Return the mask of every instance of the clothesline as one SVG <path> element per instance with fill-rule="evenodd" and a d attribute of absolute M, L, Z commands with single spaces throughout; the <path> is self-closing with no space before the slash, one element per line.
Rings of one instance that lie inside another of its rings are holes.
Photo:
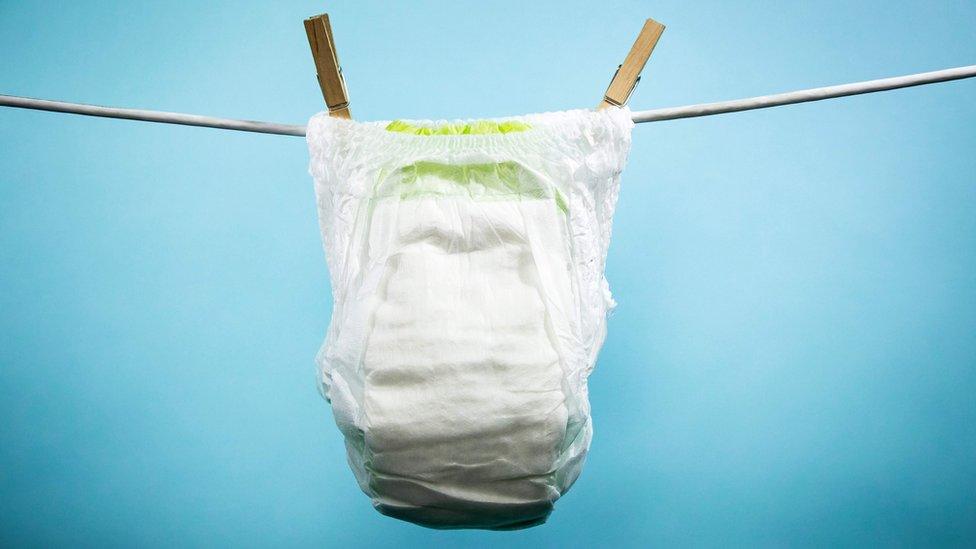
<path fill-rule="evenodd" d="M 896 89 L 976 77 L 976 65 L 961 67 L 875 80 L 852 83 L 728 101 L 631 112 L 635 123 L 680 119 L 759 109 Z M 0 95 L 0 106 L 112 118 L 194 126 L 282 135 L 305 136 L 305 126 L 268 122 L 228 119 L 183 113 L 99 106 L 6 95 Z"/>

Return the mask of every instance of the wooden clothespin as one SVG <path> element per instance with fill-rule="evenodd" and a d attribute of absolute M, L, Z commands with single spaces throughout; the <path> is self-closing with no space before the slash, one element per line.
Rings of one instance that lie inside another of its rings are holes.
<path fill-rule="evenodd" d="M 330 115 L 339 118 L 351 119 L 348 95 L 337 54 L 328 15 L 323 14 L 308 18 L 304 22 L 306 32 L 316 69 L 318 81 Z"/>
<path fill-rule="evenodd" d="M 597 108 L 602 109 L 613 106 L 621 106 L 625 105 L 640 79 L 640 75 L 666 27 L 652 19 L 647 19 L 641 31 L 624 61 L 618 68 L 607 89 L 603 99 Z"/>

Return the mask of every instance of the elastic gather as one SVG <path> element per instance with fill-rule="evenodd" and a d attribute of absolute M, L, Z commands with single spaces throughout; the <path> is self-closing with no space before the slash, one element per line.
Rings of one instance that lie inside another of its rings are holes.
<path fill-rule="evenodd" d="M 400 119 L 389 121 L 363 122 L 329 117 L 325 114 L 316 115 L 309 123 L 309 134 L 330 135 L 331 146 L 340 145 L 346 151 L 358 150 L 368 157 L 398 158 L 408 162 L 426 156 L 465 154 L 480 157 L 497 155 L 529 155 L 547 157 L 557 150 L 568 150 L 581 144 L 588 144 L 605 132 L 628 132 L 633 123 L 627 108 L 612 108 L 599 111 L 580 110 L 551 112 L 513 117 L 458 120 L 422 120 Z M 362 158 L 358 153 L 352 157 Z"/>

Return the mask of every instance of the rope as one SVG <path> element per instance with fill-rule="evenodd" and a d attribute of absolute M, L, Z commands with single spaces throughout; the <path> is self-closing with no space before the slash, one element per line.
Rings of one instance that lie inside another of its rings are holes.
<path fill-rule="evenodd" d="M 976 65 L 961 67 L 889 78 L 802 90 L 772 95 L 720 102 L 633 112 L 633 119 L 637 123 L 688 118 L 774 107 L 890 90 L 976 77 Z"/>
<path fill-rule="evenodd" d="M 976 77 L 976 65 L 882 79 L 788 92 L 779 94 L 728 101 L 632 112 L 634 123 L 639 123 L 706 116 L 780 106 L 883 91 Z M 5 95 L 0 95 L 0 106 L 76 114 L 82 115 L 204 127 L 282 135 L 305 136 L 305 126 L 220 118 L 189 114 L 126 108 L 106 107 Z"/>
<path fill-rule="evenodd" d="M 159 111 L 108 107 L 4 95 L 0 95 L 0 106 L 57 112 L 99 117 L 133 120 L 253 132 L 283 135 L 305 136 L 305 126 L 275 123 L 218 118 L 199 115 Z"/>

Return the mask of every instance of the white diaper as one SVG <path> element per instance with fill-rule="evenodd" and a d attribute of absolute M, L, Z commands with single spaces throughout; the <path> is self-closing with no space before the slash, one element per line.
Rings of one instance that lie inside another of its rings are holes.
<path fill-rule="evenodd" d="M 440 122 L 406 121 L 365 123 L 331 118 L 324 113 L 312 117 L 307 132 L 322 235 L 332 282 L 334 311 L 325 342 L 318 355 L 322 387 L 346 441 L 348 459 L 360 486 L 381 513 L 430 527 L 511 529 L 541 524 L 578 476 L 592 435 L 586 383 L 606 334 L 606 313 L 614 305 L 603 273 L 620 176 L 630 146 L 631 118 L 627 108 L 598 111 L 571 111 L 483 121 Z"/>

